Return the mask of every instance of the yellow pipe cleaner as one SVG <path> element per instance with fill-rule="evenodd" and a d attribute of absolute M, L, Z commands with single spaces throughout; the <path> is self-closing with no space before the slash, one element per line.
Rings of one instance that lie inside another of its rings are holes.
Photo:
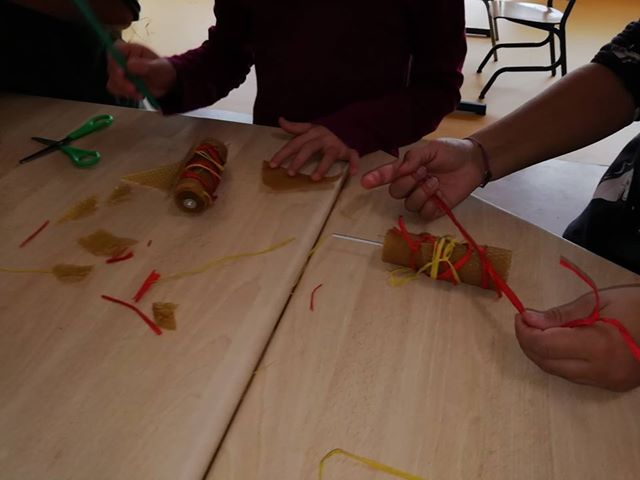
<path fill-rule="evenodd" d="M 201 156 L 206 159 L 212 163 L 222 172 L 224 171 L 224 166 L 222 165 L 210 156 L 207 152 L 199 150 L 196 150 L 195 153 Z"/>
<path fill-rule="evenodd" d="M 285 246 L 295 240 L 295 236 L 290 238 L 259 251 L 253 252 L 242 253 L 215 259 L 208 262 L 201 266 L 189 271 L 174 274 L 160 279 L 158 283 L 165 281 L 183 278 L 185 277 L 203 273 L 208 270 L 224 264 L 230 262 L 243 258 L 261 255 L 272 252 Z"/>
<path fill-rule="evenodd" d="M 415 271 L 407 267 L 402 267 L 391 271 L 389 281 L 392 286 L 396 287 L 401 286 L 418 278 L 423 273 L 429 270 L 429 276 L 433 279 L 437 279 L 439 274 L 439 269 L 441 262 L 448 265 L 457 283 L 461 282 L 457 271 L 451 261 L 451 257 L 458 243 L 456 239 L 450 236 L 444 236 L 437 239 L 433 249 L 433 253 L 431 261 L 422 266 L 419 270 Z"/>
<path fill-rule="evenodd" d="M 202 169 L 207 171 L 220 180 L 221 180 L 221 178 L 220 174 L 211 168 L 207 166 L 200 164 L 191 164 L 186 167 L 185 170 L 189 170 Z"/>
<path fill-rule="evenodd" d="M 374 460 L 354 454 L 338 448 L 332 450 L 325 455 L 320 462 L 319 467 L 319 480 L 322 480 L 325 462 L 330 458 L 336 455 L 342 455 L 361 463 L 375 470 L 406 480 L 424 480 L 423 478 L 397 469 Z"/>

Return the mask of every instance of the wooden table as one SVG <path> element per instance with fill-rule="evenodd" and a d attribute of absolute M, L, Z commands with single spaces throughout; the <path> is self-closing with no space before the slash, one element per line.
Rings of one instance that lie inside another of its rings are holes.
<path fill-rule="evenodd" d="M 154 113 L 57 100 L 0 95 L 0 268 L 48 268 L 57 263 L 97 265 L 90 277 L 79 284 L 60 284 L 50 274 L 0 274 L 0 477 L 16 479 L 198 479 L 202 478 L 279 318 L 340 188 L 338 181 L 328 189 L 274 195 L 260 182 L 261 166 L 286 140 L 276 129 L 180 117 L 165 118 Z M 180 212 L 169 197 L 153 189 L 134 187 L 132 200 L 119 206 L 107 207 L 102 202 L 125 174 L 180 161 L 192 145 L 210 135 L 229 143 L 229 162 L 215 206 L 198 218 Z M 152 268 L 166 275 L 196 267 L 213 258 L 258 250 L 293 236 L 296 241 L 272 253 L 239 261 L 198 276 L 155 286 L 139 306 L 150 314 L 152 301 L 177 302 L 178 330 L 156 337 L 134 313 L 99 298 L 102 293 L 129 300 Z M 74 146 L 100 150 L 104 160 L 92 170 L 75 169 L 60 152 L 16 168 L 17 160 L 39 147 L 30 136 L 62 137 L 92 116 L 105 112 L 116 116 L 112 127 L 74 142 Z M 139 240 L 133 260 L 110 265 L 82 250 L 75 241 L 99 228 Z M 74 203 L 96 193 L 101 199 L 99 211 L 89 218 L 56 225 L 55 221 Z M 17 248 L 21 241 L 47 218 L 53 223 L 25 248 Z"/>
<path fill-rule="evenodd" d="M 381 262 L 378 247 L 332 239 L 322 244 L 310 261 L 210 470 L 208 480 L 316 480 L 319 461 L 330 449 L 341 448 L 432 480 L 532 480 L 637 479 L 640 471 L 640 391 L 618 394 L 570 383 L 542 372 L 523 355 L 513 333 L 514 308 L 506 300 L 474 287 L 453 285 L 424 278 L 397 289 L 387 285 L 389 267 Z M 637 276 L 472 197 L 455 211 L 479 242 L 509 248 L 514 252 L 510 284 L 527 306 L 542 309 L 564 303 L 589 290 L 583 282 L 557 264 L 562 254 L 590 273 L 600 286 L 638 281 Z M 354 181 L 342 192 L 322 234 L 337 232 L 379 240 L 403 208 L 390 201 L 385 190 L 366 193 Z M 325 480 L 393 478 L 336 456 L 328 461 Z M 458 233 L 446 217 L 427 226 L 435 234 Z M 310 292 L 320 283 L 314 312 L 309 311 Z M 425 227 L 410 216 L 410 231 L 420 231 Z"/>

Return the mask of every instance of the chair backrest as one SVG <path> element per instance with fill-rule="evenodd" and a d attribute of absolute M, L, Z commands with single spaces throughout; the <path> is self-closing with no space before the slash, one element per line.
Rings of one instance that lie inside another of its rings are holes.
<path fill-rule="evenodd" d="M 561 23 L 561 27 L 565 26 L 568 20 L 568 18 L 577 0 L 568 0 L 566 6 L 564 10 L 563 17 Z M 553 7 L 553 0 L 548 0 L 548 6 Z"/>
<path fill-rule="evenodd" d="M 563 17 L 561 22 L 561 26 L 564 27 L 573 8 L 577 0 L 566 0 L 567 5 L 564 10 Z M 547 0 L 547 7 L 554 7 L 553 2 L 555 0 Z M 481 0 L 486 4 L 494 0 Z"/>

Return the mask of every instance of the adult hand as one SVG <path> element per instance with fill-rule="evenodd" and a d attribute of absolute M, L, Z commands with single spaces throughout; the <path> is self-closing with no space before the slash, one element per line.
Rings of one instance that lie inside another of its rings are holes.
<path fill-rule="evenodd" d="M 430 141 L 407 152 L 404 158 L 369 171 L 361 178 L 361 183 L 364 188 L 370 189 L 389 184 L 389 194 L 396 199 L 403 199 L 407 210 L 420 213 L 424 218 L 430 220 L 443 215 L 431 199 L 437 192 L 449 206 L 453 207 L 469 196 L 481 183 L 484 177 L 484 166 L 481 152 L 471 141 L 448 138 L 442 138 Z"/>
<path fill-rule="evenodd" d="M 594 296 L 590 293 L 568 304 L 543 312 L 527 311 L 524 316 L 517 315 L 515 322 L 516 336 L 525 354 L 544 371 L 564 378 L 577 383 L 585 384 L 616 391 L 624 391 L 632 389 L 640 385 L 640 362 L 635 359 L 619 332 L 614 326 L 601 322 L 597 322 L 591 326 L 570 328 L 560 328 L 559 326 L 569 321 L 586 317 L 590 314 L 594 306 Z M 635 285 L 601 290 L 601 308 L 600 313 L 602 317 L 616 319 L 624 325 L 635 339 L 640 339 L 640 285 Z"/>
<path fill-rule="evenodd" d="M 335 162 L 341 160 L 347 161 L 350 165 L 349 170 L 351 175 L 356 175 L 359 158 L 357 151 L 349 147 L 338 137 L 326 127 L 309 123 L 290 122 L 283 118 L 279 118 L 279 123 L 282 129 L 296 137 L 291 140 L 273 156 L 270 162 L 272 168 L 280 167 L 286 160 L 291 159 L 286 169 L 289 175 L 294 176 L 307 161 L 316 153 L 322 153 L 322 159 L 311 176 L 311 180 L 318 181 L 323 178 Z"/>
<path fill-rule="evenodd" d="M 133 43 L 117 42 L 116 47 L 126 59 L 127 70 L 132 74 L 138 76 L 147 86 L 152 95 L 159 98 L 163 97 L 174 87 L 177 77 L 174 67 L 166 58 L 161 57 L 145 46 Z M 141 100 L 143 96 L 127 78 L 123 69 L 109 55 L 108 60 L 108 67 L 109 79 L 106 87 L 113 95 L 137 100 Z"/>

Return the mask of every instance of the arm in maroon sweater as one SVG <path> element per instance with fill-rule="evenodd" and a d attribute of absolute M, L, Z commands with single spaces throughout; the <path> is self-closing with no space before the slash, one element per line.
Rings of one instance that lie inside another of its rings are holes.
<path fill-rule="evenodd" d="M 410 4 L 409 24 L 413 61 L 411 77 L 407 87 L 388 92 L 383 96 L 351 104 L 340 110 L 312 122 L 328 128 L 350 147 L 364 154 L 380 149 L 391 151 L 416 140 L 435 129 L 443 117 L 454 109 L 459 101 L 459 89 L 462 83 L 461 69 L 466 51 L 464 31 L 464 0 L 408 0 Z M 209 40 L 199 48 L 170 59 L 176 70 L 178 78 L 176 86 L 168 95 L 160 100 L 164 113 L 177 113 L 209 105 L 222 98 L 243 82 L 254 61 L 248 43 L 250 32 L 250 15 L 237 1 L 216 0 L 215 11 L 219 26 L 210 28 Z"/>
<path fill-rule="evenodd" d="M 382 97 L 352 104 L 341 110 L 314 122 L 325 126 L 362 155 L 378 150 L 393 151 L 399 147 L 413 142 L 436 129 L 443 117 L 455 109 L 460 100 L 459 90 L 463 80 L 461 71 L 466 53 L 464 0 L 414 0 L 412 5 L 411 26 L 413 61 L 409 87 L 390 92 Z"/>
<path fill-rule="evenodd" d="M 253 56 L 247 45 L 249 33 L 249 16 L 237 1 L 217 0 L 214 7 L 215 18 L 225 18 L 223 22 L 209 28 L 209 39 L 198 48 L 169 58 L 177 73 L 177 84 L 168 95 L 159 100 L 164 114 L 168 114 L 188 111 L 213 104 L 243 83 L 253 64 Z"/>

